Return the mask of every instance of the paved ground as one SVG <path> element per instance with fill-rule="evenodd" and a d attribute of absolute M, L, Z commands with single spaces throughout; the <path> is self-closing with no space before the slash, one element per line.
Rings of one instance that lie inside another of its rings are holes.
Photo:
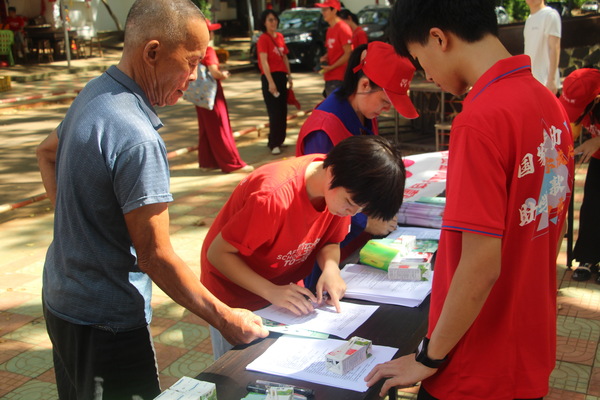
<path fill-rule="evenodd" d="M 0 399 L 56 399 L 50 349 L 40 308 L 41 273 L 45 253 L 52 237 L 52 212 L 49 201 L 45 200 L 15 210 L 0 213 Z M 73 60 L 74 74 L 64 74 L 64 66 L 56 63 L 39 67 L 18 67 L 9 71 L 20 80 L 13 83 L 14 91 L 0 92 L 0 204 L 12 204 L 43 192 L 34 154 L 35 147 L 60 121 L 71 99 L 87 80 L 118 59 L 119 52 L 108 50 L 103 59 Z M 565 255 L 562 251 L 557 276 L 560 284 L 558 326 L 559 342 L 557 348 L 559 362 L 550 380 L 551 390 L 548 399 L 598 399 L 600 395 L 600 354 L 597 347 L 600 339 L 599 286 L 594 283 L 573 283 L 565 266 Z M 172 241 L 179 254 L 197 272 L 199 268 L 199 253 L 204 235 L 224 202 L 244 174 L 225 174 L 215 171 L 202 171 L 197 168 L 196 151 L 172 158 L 172 189 L 175 199 L 170 207 Z M 210 364 L 212 360 L 208 330 L 204 322 L 185 311 L 156 289 L 153 303 L 155 314 L 151 329 L 156 342 L 161 382 L 165 388 L 182 376 L 194 376 Z M 229 63 L 232 70 L 239 68 L 224 85 L 234 131 L 244 131 L 267 122 L 257 72 L 246 69 L 242 60 L 234 59 Z M 160 109 L 159 114 L 165 124 L 161 131 L 169 151 L 196 146 L 197 123 L 193 105 L 180 101 L 177 105 Z M 253 131 L 236 139 L 244 161 L 255 166 L 293 155 L 293 146 L 289 147 L 276 158 L 267 151 L 265 133 Z M 322 88 L 321 75 L 297 71 L 295 75 L 295 91 L 304 109 L 308 110 L 319 101 Z M 406 131 L 397 137 L 412 151 L 431 151 L 434 137 Z M 290 123 L 287 142 L 293 145 L 303 116 Z M 383 124 L 390 140 L 395 138 L 389 119 Z M 579 171 L 577 183 L 582 186 L 585 172 L 584 168 Z M 46 77 L 41 81 L 27 81 L 24 77 Z M 413 399 L 415 395 L 402 391 L 402 398 Z M 237 50 L 244 44 L 232 43 L 232 50 Z M 0 69 L 0 77 L 8 72 Z M 581 201 L 581 192 L 575 199 Z"/>

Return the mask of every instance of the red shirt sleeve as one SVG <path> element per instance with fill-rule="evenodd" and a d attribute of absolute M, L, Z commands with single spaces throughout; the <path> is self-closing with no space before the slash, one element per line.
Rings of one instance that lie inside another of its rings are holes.
<path fill-rule="evenodd" d="M 207 48 L 205 56 L 201 62 L 202 64 L 206 66 L 213 65 L 219 65 L 219 61 L 216 52 L 213 48 L 209 46 Z"/>

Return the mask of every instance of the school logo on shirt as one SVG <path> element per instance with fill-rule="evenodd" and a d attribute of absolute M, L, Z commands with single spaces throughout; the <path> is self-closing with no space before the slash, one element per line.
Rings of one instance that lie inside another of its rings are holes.
<path fill-rule="evenodd" d="M 563 129 L 553 126 L 548 127 L 543 120 L 543 142 L 538 147 L 535 159 L 533 154 L 528 153 L 522 158 L 517 175 L 519 179 L 536 172 L 536 170 L 543 169 L 544 176 L 538 197 L 525 199 L 519 210 L 520 220 L 520 226 L 524 226 L 539 220 L 536 230 L 540 236 L 549 227 L 550 223 L 557 224 L 559 216 L 566 205 L 567 194 L 569 193 L 568 181 L 569 177 L 568 162 L 568 154 L 564 154 L 560 147 L 563 133 L 570 134 L 567 125 Z"/>
<path fill-rule="evenodd" d="M 284 266 L 289 266 L 301 263 L 305 261 L 309 256 L 315 248 L 318 243 L 319 243 L 320 239 L 318 239 L 313 243 L 301 243 L 296 250 L 292 250 L 287 253 L 282 255 L 278 255 L 276 259 L 284 261 Z"/>

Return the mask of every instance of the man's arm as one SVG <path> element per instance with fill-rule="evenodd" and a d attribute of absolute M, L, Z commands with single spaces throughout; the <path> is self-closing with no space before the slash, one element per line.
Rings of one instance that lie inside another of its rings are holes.
<path fill-rule="evenodd" d="M 548 76 L 546 86 L 552 93 L 557 94 L 558 90 L 555 78 L 559 63 L 560 53 L 560 44 L 561 38 L 553 35 L 549 35 L 548 39 L 549 53 L 549 65 Z"/>
<path fill-rule="evenodd" d="M 249 343 L 258 338 L 268 336 L 268 331 L 262 326 L 261 318 L 247 310 L 239 309 L 232 309 L 220 301 L 202 285 L 199 279 L 181 258 L 175 254 L 170 241 L 169 232 L 169 217 L 167 203 L 158 203 L 141 207 L 125 214 L 125 220 L 137 254 L 139 267 L 144 272 L 168 295 L 176 302 L 200 317 L 219 330 L 227 341 L 233 344 Z"/>
<path fill-rule="evenodd" d="M 43 184 L 47 194 L 53 206 L 55 205 L 56 197 L 56 154 L 58 146 L 58 140 L 57 131 L 55 130 L 47 137 L 43 140 L 36 150 L 36 154 Z"/>
<path fill-rule="evenodd" d="M 347 63 L 352 51 L 352 49 L 351 44 L 347 44 L 343 45 L 344 54 L 336 60 L 333 64 L 323 67 L 326 73 L 327 72 Z"/>
<path fill-rule="evenodd" d="M 296 315 L 305 315 L 315 310 L 311 302 L 316 302 L 316 297 L 306 288 L 297 285 L 292 282 L 284 285 L 278 285 L 273 283 L 256 272 L 239 256 L 238 249 L 224 239 L 220 232 L 210 245 L 207 256 L 211 264 L 231 281 L 237 285 L 263 298 L 273 304 L 287 309 Z"/>
<path fill-rule="evenodd" d="M 489 294 L 500 274 L 501 266 L 501 239 L 487 236 L 462 232 L 462 255 L 458 266 L 453 278 L 439 319 L 431 336 L 427 354 L 430 359 L 444 359 L 470 327 L 482 308 Z M 383 397 L 391 387 L 412 385 L 434 374 L 436 370 L 425 366 L 415 360 L 414 353 L 376 366 L 366 377 L 367 385 L 371 386 L 383 378 L 391 378 L 385 381 L 380 393 Z"/>

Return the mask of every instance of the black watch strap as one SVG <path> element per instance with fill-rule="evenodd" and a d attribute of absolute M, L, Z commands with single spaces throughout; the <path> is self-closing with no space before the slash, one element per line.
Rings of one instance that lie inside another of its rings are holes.
<path fill-rule="evenodd" d="M 435 360 L 428 357 L 427 352 L 429 340 L 426 336 L 420 344 L 417 350 L 415 357 L 416 361 L 419 362 L 427 367 L 435 369 L 439 368 L 446 360 L 447 358 L 445 357 L 442 359 Z"/>

